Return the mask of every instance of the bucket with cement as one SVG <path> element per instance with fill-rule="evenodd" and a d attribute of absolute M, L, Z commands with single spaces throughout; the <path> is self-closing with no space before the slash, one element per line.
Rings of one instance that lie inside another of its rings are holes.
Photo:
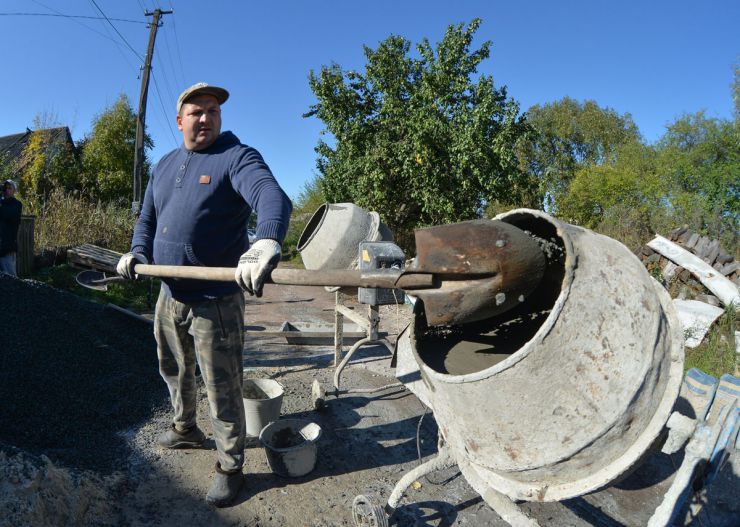
<path fill-rule="evenodd" d="M 246 423 L 246 432 L 247 436 L 255 437 L 259 436 L 261 430 L 268 424 L 279 419 L 284 391 L 283 386 L 275 380 L 269 379 L 244 379 L 242 391 Z"/>
<path fill-rule="evenodd" d="M 317 442 L 321 435 L 321 429 L 319 425 L 310 421 L 302 419 L 283 419 L 271 423 L 264 427 L 259 435 L 259 440 L 265 450 L 268 463 L 273 472 L 283 477 L 299 477 L 307 474 L 314 469 L 317 456 Z"/>

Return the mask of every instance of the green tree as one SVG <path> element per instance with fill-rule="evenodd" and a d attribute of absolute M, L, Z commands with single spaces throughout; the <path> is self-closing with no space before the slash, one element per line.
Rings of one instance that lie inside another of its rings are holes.
<path fill-rule="evenodd" d="M 740 225 L 740 123 L 736 120 L 715 119 L 707 118 L 703 112 L 680 117 L 669 127 L 657 146 L 660 157 L 659 171 L 662 178 L 670 182 L 670 193 L 668 198 L 676 216 L 681 222 L 689 224 L 695 229 L 715 237 L 736 242 Z"/>
<path fill-rule="evenodd" d="M 24 196 L 31 198 L 37 198 L 45 199 L 54 189 L 71 190 L 75 188 L 79 182 L 80 166 L 78 155 L 73 145 L 69 142 L 68 132 L 65 127 L 42 129 L 32 132 L 19 158 L 12 162 L 7 172 L 19 180 L 20 189 Z"/>
<path fill-rule="evenodd" d="M 94 119 L 90 136 L 85 138 L 81 145 L 82 152 L 83 180 L 86 190 L 92 197 L 105 201 L 125 201 L 133 195 L 133 175 L 136 128 L 136 116 L 125 95 L 121 94 L 118 100 Z M 144 187 L 148 178 L 150 163 L 145 157 L 142 178 Z M 145 149 L 152 149 L 153 143 L 149 135 L 145 134 L 144 143 Z"/>
<path fill-rule="evenodd" d="M 519 104 L 507 96 L 506 88 L 495 88 L 492 77 L 483 75 L 474 80 L 479 64 L 489 57 L 491 42 L 485 42 L 478 50 L 470 50 L 473 37 L 481 22 L 476 18 L 465 28 L 462 24 L 448 27 L 443 39 L 434 47 L 425 39 L 416 47 L 418 58 L 410 57 L 410 43 L 401 36 L 392 36 L 380 43 L 377 49 L 363 48 L 367 62 L 364 72 L 344 71 L 339 65 L 333 64 L 309 75 L 309 84 L 318 101 L 305 116 L 316 116 L 326 124 L 323 134 L 331 134 L 331 140 L 320 140 L 316 150 L 323 194 L 331 202 L 349 201 L 378 212 L 403 247 L 409 250 L 413 245 L 412 230 L 416 227 L 475 218 L 487 202 L 499 198 L 518 204 L 524 176 L 518 169 L 515 146 L 528 132 L 528 127 L 519 113 Z"/>
<path fill-rule="evenodd" d="M 652 235 L 656 226 L 664 224 L 667 204 L 665 197 L 669 194 L 669 182 L 661 177 L 657 169 L 658 156 L 653 147 L 632 141 L 615 150 L 615 162 L 600 164 L 587 164 L 577 170 L 567 190 L 558 196 L 558 215 L 566 221 L 611 234 L 619 233 L 616 237 L 632 245 L 636 245 Z"/>
<path fill-rule="evenodd" d="M 527 112 L 527 119 L 536 132 L 529 141 L 521 143 L 519 152 L 522 168 L 537 185 L 540 202 L 547 211 L 558 212 L 558 198 L 564 194 L 578 171 L 587 167 L 604 165 L 615 162 L 618 150 L 624 145 L 640 141 L 640 133 L 629 114 L 620 115 L 612 109 L 600 107 L 595 101 L 589 100 L 582 103 L 567 97 L 550 104 L 532 106 Z"/>
<path fill-rule="evenodd" d="M 318 175 L 314 175 L 311 179 L 305 182 L 297 197 L 293 199 L 293 208 L 289 228 L 283 246 L 284 253 L 287 253 L 287 258 L 294 258 L 298 256 L 297 247 L 300 236 L 312 215 L 321 205 L 327 202 L 325 197 L 321 188 L 321 179 Z"/>
<path fill-rule="evenodd" d="M 558 215 L 564 219 L 609 234 L 633 246 L 642 243 L 656 232 L 664 232 L 682 224 L 689 225 L 693 230 L 721 239 L 728 248 L 736 247 L 740 222 L 740 147 L 737 123 L 729 120 L 709 119 L 702 112 L 677 118 L 654 147 L 633 142 L 615 149 L 615 160 L 610 163 L 585 165 L 577 170 L 567 190 L 561 193 L 558 200 Z"/>

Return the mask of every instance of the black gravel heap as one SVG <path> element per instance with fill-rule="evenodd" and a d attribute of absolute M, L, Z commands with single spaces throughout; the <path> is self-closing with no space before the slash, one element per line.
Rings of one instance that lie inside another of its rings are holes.
<path fill-rule="evenodd" d="M 124 433 L 142 422 L 168 404 L 166 387 L 158 373 L 156 346 L 150 325 L 105 307 L 37 282 L 16 279 L 0 272 L 0 445 L 9 444 L 37 455 L 44 454 L 59 465 L 107 473 L 125 465 L 128 454 Z"/>

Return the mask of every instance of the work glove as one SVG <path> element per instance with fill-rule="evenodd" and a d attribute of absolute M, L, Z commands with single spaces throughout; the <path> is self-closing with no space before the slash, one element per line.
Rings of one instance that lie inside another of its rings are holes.
<path fill-rule="evenodd" d="M 138 279 L 138 275 L 133 271 L 136 264 L 149 264 L 148 260 L 142 253 L 136 253 L 130 252 L 125 254 L 120 258 L 116 268 L 117 274 L 128 280 L 134 280 Z"/>
<path fill-rule="evenodd" d="M 250 295 L 262 296 L 262 288 L 266 279 L 279 262 L 281 251 L 281 245 L 276 241 L 272 239 L 260 239 L 253 244 L 246 253 L 241 256 L 235 274 L 235 279 L 239 286 L 243 289 Z"/>

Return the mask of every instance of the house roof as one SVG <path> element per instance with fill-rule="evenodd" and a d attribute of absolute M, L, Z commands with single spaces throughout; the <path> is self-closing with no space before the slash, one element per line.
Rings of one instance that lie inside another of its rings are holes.
<path fill-rule="evenodd" d="M 0 137 L 0 160 L 6 159 L 7 160 L 16 159 L 20 156 L 31 137 L 34 131 L 27 128 L 25 132 Z M 35 130 L 41 132 L 48 132 L 51 138 L 50 147 L 64 143 L 68 143 L 75 147 L 69 129 L 67 126 L 39 130 Z"/>
<path fill-rule="evenodd" d="M 13 158 L 15 158 L 19 156 L 26 144 L 32 132 L 27 128 L 26 132 L 0 137 L 0 158 L 7 156 Z"/>

